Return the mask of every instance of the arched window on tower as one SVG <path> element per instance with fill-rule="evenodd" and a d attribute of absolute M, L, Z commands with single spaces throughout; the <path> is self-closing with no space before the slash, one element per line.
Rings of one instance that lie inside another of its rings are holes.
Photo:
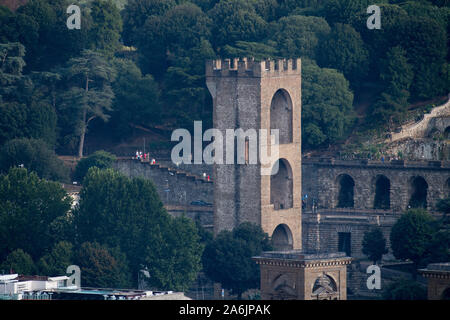
<path fill-rule="evenodd" d="M 270 111 L 270 129 L 279 129 L 279 144 L 283 144 L 292 143 L 293 139 L 293 132 L 292 126 L 293 118 L 292 114 L 293 110 L 292 106 L 292 102 L 288 92 L 283 89 L 279 89 L 274 95 L 271 102 Z"/>
<path fill-rule="evenodd" d="M 292 171 L 291 167 L 286 159 L 279 159 L 274 166 L 275 169 L 278 162 L 278 173 L 271 175 L 270 200 L 273 205 L 275 210 L 279 210 L 291 208 L 293 207 L 293 178 Z"/>
<path fill-rule="evenodd" d="M 272 240 L 272 244 L 275 250 L 282 251 L 292 250 L 293 248 L 293 242 L 292 233 L 289 227 L 285 224 L 279 224 L 275 229 L 272 235 L 271 240 Z"/>

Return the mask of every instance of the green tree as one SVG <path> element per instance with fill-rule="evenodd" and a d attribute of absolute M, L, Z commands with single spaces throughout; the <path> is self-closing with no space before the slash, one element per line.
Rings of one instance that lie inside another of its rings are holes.
<path fill-rule="evenodd" d="M 57 118 L 55 110 L 45 95 L 43 88 L 45 75 L 40 73 L 35 73 L 35 82 L 30 76 L 21 74 L 25 65 L 23 58 L 25 53 L 25 49 L 23 45 L 19 43 L 0 43 L 0 145 L 10 139 L 23 137 L 43 139 L 53 147 L 56 140 L 56 124 Z"/>
<path fill-rule="evenodd" d="M 162 99 L 167 107 L 164 112 L 164 117 L 171 119 L 175 118 L 178 126 L 185 127 L 192 126 L 192 121 L 202 119 L 202 115 L 204 111 L 205 103 L 206 98 L 209 96 L 204 85 L 204 75 L 194 74 L 182 67 L 169 67 L 164 78 L 164 87 L 168 90 L 163 90 Z M 189 109 L 185 107 L 189 105 Z"/>
<path fill-rule="evenodd" d="M 367 8 L 371 4 L 366 0 L 330 0 L 326 1 L 323 9 L 323 13 L 326 19 L 330 23 L 348 23 L 352 22 L 356 15 L 361 12 L 365 13 Z"/>
<path fill-rule="evenodd" d="M 414 74 L 412 68 L 407 60 L 406 51 L 401 47 L 397 46 L 390 49 L 387 53 L 387 58 L 380 64 L 382 65 L 380 75 L 380 79 L 385 83 L 385 92 L 402 102 L 407 102 L 409 95 L 408 91 L 413 80 Z"/>
<path fill-rule="evenodd" d="M 316 57 L 319 43 L 330 33 L 330 27 L 324 19 L 319 17 L 295 16 L 288 16 L 280 19 L 271 29 L 271 34 L 270 39 L 277 43 L 277 47 L 279 51 L 279 55 L 285 58 L 302 58 L 307 57 L 314 60 Z"/>
<path fill-rule="evenodd" d="M 398 46 L 390 49 L 387 53 L 387 57 L 380 62 L 380 77 L 384 89 L 379 100 L 373 104 L 368 117 L 368 122 L 376 124 L 384 124 L 388 123 L 392 125 L 392 121 L 399 122 L 402 118 L 407 107 L 410 94 L 409 91 L 410 87 L 413 82 L 414 74 L 412 67 L 408 62 L 405 51 L 402 47 Z"/>
<path fill-rule="evenodd" d="M 122 19 L 119 10 L 111 0 L 94 0 L 90 5 L 90 15 L 93 21 L 93 24 L 89 31 L 90 42 L 95 43 L 96 49 L 101 51 L 106 54 L 111 55 L 120 48 L 120 42 L 119 41 L 122 30 Z"/>
<path fill-rule="evenodd" d="M 400 38 L 399 43 L 405 49 L 408 59 L 411 63 L 415 74 L 414 80 L 411 85 L 411 94 L 414 99 L 428 99 L 442 94 L 446 94 L 448 90 L 448 73 L 444 72 L 445 57 L 447 56 L 447 47 L 446 30 L 439 22 L 433 19 L 421 17 L 410 17 L 407 21 L 399 26 L 398 34 Z"/>
<path fill-rule="evenodd" d="M 37 101 L 34 98 L 32 102 L 26 103 L 21 103 L 16 101 L 8 102 L 0 102 L 0 144 L 2 144 L 9 140 L 16 138 L 30 138 L 41 139 L 43 140 L 53 147 L 56 141 L 56 132 L 57 116 L 55 111 L 52 106 L 43 101 Z"/>
<path fill-rule="evenodd" d="M 350 91 L 348 82 L 342 74 L 333 69 L 321 68 L 314 63 L 306 59 L 302 59 L 302 78 L 302 137 L 305 147 L 310 148 L 316 148 L 327 143 L 333 143 L 345 137 L 354 122 L 353 101 L 353 93 Z"/>
<path fill-rule="evenodd" d="M 22 74 L 25 63 L 23 59 L 25 52 L 25 48 L 20 42 L 10 42 L 6 43 L 0 43 L 0 102 L 5 101 L 13 101 L 24 102 L 23 95 L 30 90 L 32 85 L 30 79 Z"/>
<path fill-rule="evenodd" d="M 141 43 L 143 28 L 148 18 L 152 16 L 163 16 L 168 10 L 176 5 L 175 0 L 129 0 L 121 13 L 123 21 L 123 31 L 122 35 L 125 44 L 137 46 Z"/>
<path fill-rule="evenodd" d="M 203 256 L 203 267 L 206 275 L 216 282 L 220 282 L 225 289 L 229 289 L 240 298 L 246 290 L 259 287 L 259 267 L 251 258 L 259 254 L 263 251 L 267 251 L 272 249 L 268 236 L 259 226 L 247 222 L 241 224 L 232 231 L 223 231 L 219 233 L 215 239 L 206 246 Z"/>
<path fill-rule="evenodd" d="M 201 254 L 204 246 L 200 244 L 200 239 L 197 228 L 191 219 L 183 216 L 178 218 L 171 219 L 169 225 L 165 239 L 160 243 L 160 247 L 157 251 L 151 250 L 147 251 L 146 262 L 151 278 L 155 278 L 150 283 L 157 288 L 169 289 L 181 291 L 186 291 L 196 278 L 198 273 L 201 269 Z"/>
<path fill-rule="evenodd" d="M 444 198 L 446 199 L 441 199 L 436 203 L 436 207 L 438 211 L 443 213 L 445 214 L 449 214 L 450 212 L 450 198 Z"/>
<path fill-rule="evenodd" d="M 198 46 L 202 39 L 209 40 L 211 36 L 211 30 L 212 21 L 199 7 L 191 3 L 187 2 L 174 7 L 166 12 L 163 19 L 163 25 L 166 47 L 169 52 L 177 56 L 185 56 L 184 52 L 189 51 L 189 49 Z"/>
<path fill-rule="evenodd" d="M 369 54 L 359 33 L 349 25 L 337 23 L 331 28 L 330 34 L 319 44 L 318 63 L 322 67 L 333 68 L 341 71 L 354 87 L 358 87 L 362 79 L 367 75 L 369 64 Z"/>
<path fill-rule="evenodd" d="M 448 262 L 450 259 L 450 230 L 448 226 L 444 226 L 439 230 L 434 233 L 433 234 L 431 239 L 427 246 L 426 255 L 424 259 L 424 265 L 431 263 Z"/>
<path fill-rule="evenodd" d="M 23 275 L 33 275 L 36 270 L 35 265 L 31 256 L 20 248 L 11 252 L 6 258 L 1 265 L 0 269 L 4 270 L 7 273 L 11 272 L 12 273 L 17 273 Z"/>
<path fill-rule="evenodd" d="M 74 223 L 78 233 L 77 242 L 98 242 L 111 248 L 119 247 L 127 256 L 135 280 L 139 270 L 146 266 L 151 272 L 150 284 L 155 287 L 164 286 L 158 289 L 167 289 L 186 288 L 191 282 L 193 275 L 198 269 L 196 262 L 201 255 L 201 249 L 198 245 L 198 236 L 195 227 L 185 220 L 174 220 L 167 214 L 152 182 L 141 178 L 130 179 L 111 169 L 101 170 L 97 168 L 90 168 L 83 182 L 83 187 L 80 193 L 79 209 L 74 210 Z"/>
<path fill-rule="evenodd" d="M 391 230 L 390 239 L 392 251 L 394 255 L 397 259 L 405 260 L 408 259 L 412 261 L 415 265 L 417 267 L 425 256 L 428 246 L 436 229 L 434 225 L 433 226 L 434 219 L 428 212 L 422 209 L 410 209 L 401 216 L 394 225 Z"/>
<path fill-rule="evenodd" d="M 416 282 L 410 280 L 404 279 L 399 279 L 388 285 L 384 291 L 382 296 L 384 300 L 426 300 L 427 296 L 426 289 L 421 285 Z"/>
<path fill-rule="evenodd" d="M 213 21 L 212 33 L 214 36 L 212 39 L 212 44 L 216 49 L 225 45 L 228 44 L 232 45 L 237 41 L 257 42 L 265 38 L 268 26 L 266 21 L 258 15 L 253 4 L 249 1 L 243 0 L 227 0 L 218 2 L 208 13 Z"/>
<path fill-rule="evenodd" d="M 87 157 L 80 160 L 75 168 L 74 177 L 76 180 L 81 182 L 91 167 L 96 167 L 102 169 L 111 168 L 113 164 L 116 160 L 116 157 L 112 154 L 102 150 L 95 152 Z"/>
<path fill-rule="evenodd" d="M 84 49 L 89 47 L 94 44 L 88 37 L 92 22 L 89 12 L 85 5 L 81 5 L 82 17 L 82 27 L 78 30 L 70 30 L 65 27 L 67 16 L 65 13 L 67 8 L 72 2 L 65 0 L 52 1 L 46 0 L 33 0 L 18 8 L 14 15 L 8 22 L 12 26 L 14 26 L 14 32 L 9 35 L 9 41 L 20 41 L 27 49 L 25 60 L 27 64 L 26 70 L 41 71 L 48 70 L 56 65 L 60 65 L 67 61 L 68 59 L 77 55 Z"/>
<path fill-rule="evenodd" d="M 272 41 L 268 41 L 268 43 L 255 42 L 251 42 L 237 41 L 234 46 L 226 45 L 222 48 L 222 56 L 227 58 L 246 57 L 252 57 L 257 60 L 261 60 L 269 58 L 279 58 L 278 51 L 276 48 L 276 43 Z"/>
<path fill-rule="evenodd" d="M 53 150 L 51 150 L 45 142 L 41 140 L 23 138 L 10 140 L 0 147 L 0 172 L 7 172 L 11 167 L 22 166 L 31 171 L 35 171 L 41 178 L 65 182 L 69 181 L 69 168 L 65 167 L 63 161 L 59 159 Z"/>
<path fill-rule="evenodd" d="M 80 57 L 72 58 L 64 70 L 64 79 L 69 83 L 68 87 L 62 94 L 62 103 L 60 107 L 66 114 L 70 114 L 74 117 L 76 124 L 76 132 L 79 137 L 78 152 L 78 157 L 82 157 L 86 132 L 91 121 L 98 118 L 104 121 L 108 121 L 109 117 L 108 112 L 112 110 L 112 103 L 114 94 L 111 88 L 111 84 L 115 76 L 114 71 L 111 65 L 101 53 L 89 50 L 85 50 Z"/>
<path fill-rule="evenodd" d="M 0 145 L 4 143 L 9 140 L 20 137 L 23 137 L 23 130 L 25 125 L 27 121 L 27 114 L 26 110 L 27 106 L 24 104 L 16 102 L 0 102 Z"/>
<path fill-rule="evenodd" d="M 37 263 L 37 267 L 40 275 L 53 276 L 65 275 L 67 267 L 73 264 L 74 258 L 73 246 L 72 243 L 66 241 L 62 241 L 55 244 L 51 251 L 40 258 Z"/>
<path fill-rule="evenodd" d="M 369 231 L 364 233 L 362 244 L 362 250 L 363 254 L 367 255 L 370 260 L 375 264 L 380 261 L 383 255 L 384 254 L 388 253 L 388 249 L 386 247 L 386 241 L 380 228 L 374 228 Z"/>
<path fill-rule="evenodd" d="M 112 130 L 117 137 L 123 137 L 130 134 L 133 125 L 142 125 L 147 126 L 159 124 L 161 119 L 161 106 L 159 98 L 159 90 L 158 85 L 154 79 L 150 74 L 143 76 L 140 70 L 132 61 L 123 59 L 115 59 L 114 66 L 117 76 L 112 85 L 115 97 L 113 104 L 113 110 L 109 124 Z"/>
<path fill-rule="evenodd" d="M 57 218 L 61 216 L 65 216 L 70 208 L 70 200 L 65 192 L 59 183 L 39 179 L 35 173 L 19 168 L 13 168 L 5 175 L 0 175 L 0 260 L 4 258 L 9 252 L 20 248 L 31 255 L 33 259 L 37 259 L 53 246 L 53 236 L 50 232 L 50 225 Z"/>
<path fill-rule="evenodd" d="M 131 275 L 126 257 L 118 248 L 111 249 L 96 242 L 92 243 L 84 242 L 76 252 L 75 260 L 80 269 L 82 277 L 82 285 L 88 287 L 113 288 L 132 288 Z"/>

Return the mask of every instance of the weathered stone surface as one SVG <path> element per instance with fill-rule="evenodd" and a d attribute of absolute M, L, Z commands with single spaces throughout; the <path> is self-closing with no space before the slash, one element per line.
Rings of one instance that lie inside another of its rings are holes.
<path fill-rule="evenodd" d="M 245 59 L 226 59 L 206 62 L 206 77 L 207 85 L 213 99 L 213 127 L 220 130 L 224 137 L 226 129 L 267 129 L 279 129 L 281 133 L 281 143 L 278 156 L 289 165 L 292 172 L 292 203 L 289 208 L 277 209 L 271 201 L 271 187 L 270 176 L 260 175 L 260 164 L 233 165 L 229 164 L 215 164 L 214 169 L 215 220 L 214 225 L 216 235 L 220 230 L 231 229 L 245 221 L 259 224 L 271 236 L 279 225 L 283 225 L 286 241 L 290 248 L 301 249 L 301 80 L 301 71 L 300 60 L 271 60 L 259 62 Z M 225 146 L 224 155 L 228 151 Z M 283 128 L 277 128 L 283 123 Z"/>

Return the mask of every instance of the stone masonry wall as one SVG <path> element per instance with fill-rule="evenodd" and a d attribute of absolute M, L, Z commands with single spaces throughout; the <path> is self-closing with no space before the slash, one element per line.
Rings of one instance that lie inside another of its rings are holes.
<path fill-rule="evenodd" d="M 129 177 L 141 177 L 152 180 L 164 204 L 169 205 L 190 205 L 191 201 L 201 200 L 210 204 L 214 203 L 213 186 L 212 182 L 207 182 L 185 174 L 178 174 L 163 168 L 135 160 L 120 160 L 115 162 L 114 168 Z"/>

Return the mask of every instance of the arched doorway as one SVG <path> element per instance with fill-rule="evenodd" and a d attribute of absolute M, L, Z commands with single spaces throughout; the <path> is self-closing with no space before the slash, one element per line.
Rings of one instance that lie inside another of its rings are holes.
<path fill-rule="evenodd" d="M 293 242 L 292 233 L 289 227 L 285 224 L 279 224 L 275 229 L 273 233 L 271 238 L 272 240 L 272 244 L 275 250 L 280 251 L 285 251 L 292 250 L 293 248 Z"/>
<path fill-rule="evenodd" d="M 390 208 L 390 181 L 386 176 L 382 175 L 378 175 L 376 178 L 375 183 L 375 192 L 374 205 L 374 209 L 382 209 L 386 210 Z"/>
<path fill-rule="evenodd" d="M 293 138 L 292 125 L 293 118 L 292 113 L 293 109 L 291 99 L 287 91 L 283 89 L 279 89 L 274 95 L 271 102 L 270 111 L 270 129 L 279 129 L 279 144 L 283 144 L 292 143 Z"/>
<path fill-rule="evenodd" d="M 278 172 L 272 176 L 271 174 L 270 200 L 273 205 L 275 210 L 279 210 L 291 208 L 293 207 L 293 180 L 292 171 L 291 167 L 286 159 L 280 159 L 275 163 L 274 168 L 278 165 Z"/>
<path fill-rule="evenodd" d="M 353 208 L 354 206 L 354 189 L 355 183 L 352 177 L 347 174 L 343 174 L 339 176 L 338 175 L 337 182 L 338 186 L 337 207 L 340 208 Z"/>
<path fill-rule="evenodd" d="M 409 203 L 410 208 L 422 208 L 426 209 L 427 207 L 427 199 L 428 185 L 426 181 L 423 177 L 419 176 L 416 176 L 411 179 L 410 185 L 411 195 Z"/>

